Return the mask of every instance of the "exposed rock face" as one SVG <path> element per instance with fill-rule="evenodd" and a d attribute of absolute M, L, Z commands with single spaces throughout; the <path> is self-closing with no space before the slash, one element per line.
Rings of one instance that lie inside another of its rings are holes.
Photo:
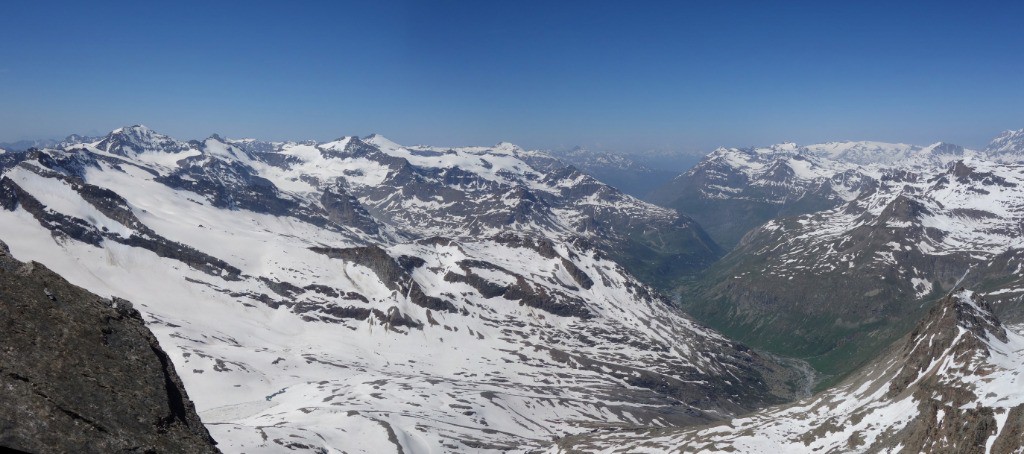
<path fill-rule="evenodd" d="M 331 221 L 339 225 L 346 225 L 355 227 L 373 236 L 379 233 L 379 228 L 374 220 L 359 203 L 357 199 L 346 192 L 342 185 L 337 185 L 325 188 L 320 200 Z"/>
<path fill-rule="evenodd" d="M 171 362 L 130 303 L 120 299 L 106 300 L 70 284 L 60 276 L 35 262 L 23 263 L 9 257 L 6 245 L 0 245 L 0 348 L 0 446 L 33 452 L 216 452 L 215 444 L 196 413 Z"/>
<path fill-rule="evenodd" d="M 993 314 L 989 305 L 975 293 L 961 290 L 941 300 L 912 332 L 890 347 L 886 353 L 831 390 L 791 405 L 762 410 L 722 425 L 696 429 L 668 429 L 639 432 L 625 432 L 568 438 L 560 442 L 557 449 L 569 452 L 636 452 L 640 450 L 691 452 L 875 452 L 1020 453 L 1024 447 L 1024 380 L 1019 373 L 1024 360 L 1024 335 L 1005 328 Z"/>
<path fill-rule="evenodd" d="M 990 142 L 984 152 L 991 157 L 1006 162 L 1019 162 L 1024 161 L 1024 129 L 1005 131 Z"/>

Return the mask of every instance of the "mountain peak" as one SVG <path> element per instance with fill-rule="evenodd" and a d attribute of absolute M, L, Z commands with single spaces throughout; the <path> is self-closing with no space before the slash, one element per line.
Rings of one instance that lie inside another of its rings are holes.
<path fill-rule="evenodd" d="M 966 149 L 959 145 L 940 141 L 925 147 L 921 151 L 932 154 L 962 156 L 965 153 Z"/>
<path fill-rule="evenodd" d="M 1006 331 L 994 314 L 992 308 L 979 294 L 962 287 L 951 292 L 931 309 L 926 317 L 920 321 L 902 347 L 901 362 L 906 366 L 890 381 L 889 396 L 895 396 L 922 380 L 927 372 L 945 357 L 959 358 L 961 362 L 966 362 L 966 357 L 977 355 L 988 355 L 990 341 L 997 340 L 1004 343 L 1008 340 Z"/>
<path fill-rule="evenodd" d="M 772 151 L 796 151 L 799 147 L 795 142 L 787 141 L 781 143 L 775 144 L 769 147 Z"/>
<path fill-rule="evenodd" d="M 403 146 L 377 133 L 373 133 L 360 140 L 361 141 L 375 146 L 384 150 L 397 150 L 403 148 Z"/>
<path fill-rule="evenodd" d="M 967 330 L 984 339 L 988 339 L 990 335 L 1006 343 L 1006 330 L 994 314 L 992 306 L 978 294 L 970 290 L 962 288 L 952 294 L 951 303 L 954 314 L 953 316 L 958 326 Z"/>
<path fill-rule="evenodd" d="M 1010 160 L 1015 161 L 1024 160 L 1024 128 L 1017 130 L 1009 130 L 1005 131 L 991 141 L 986 147 L 984 151 L 988 156 L 997 160 L 1005 161 Z"/>
<path fill-rule="evenodd" d="M 494 150 L 500 152 L 508 153 L 512 153 L 518 151 L 522 151 L 522 149 L 518 146 L 509 142 L 504 141 L 500 142 L 494 146 Z"/>
<path fill-rule="evenodd" d="M 110 133 L 113 134 L 128 133 L 133 134 L 150 134 L 154 132 L 151 129 L 144 125 L 140 124 L 136 124 L 134 125 L 117 128 Z"/>
<path fill-rule="evenodd" d="M 112 131 L 95 145 L 98 149 L 123 156 L 130 156 L 153 151 L 164 151 L 175 152 L 185 148 L 183 144 L 168 136 L 158 133 L 143 125 L 137 124 L 135 125 L 118 128 Z"/>

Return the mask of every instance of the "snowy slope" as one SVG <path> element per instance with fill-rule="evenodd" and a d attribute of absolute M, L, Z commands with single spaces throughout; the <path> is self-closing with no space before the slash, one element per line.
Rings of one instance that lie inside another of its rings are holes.
<path fill-rule="evenodd" d="M 940 302 L 911 334 L 895 344 L 885 355 L 859 371 L 855 377 L 826 392 L 791 405 L 763 410 L 724 424 L 698 429 L 671 429 L 609 434 L 563 440 L 559 445 L 574 452 L 697 452 L 718 451 L 741 452 L 967 452 L 1002 453 L 1019 452 L 1024 442 L 1024 384 L 1020 366 L 1024 363 L 1024 336 L 1001 325 L 982 298 L 968 290 L 961 290 Z"/>
<path fill-rule="evenodd" d="M 437 452 L 521 450 L 543 446 L 555 437 L 610 425 L 660 426 L 705 423 L 785 400 L 801 391 L 803 376 L 693 323 L 608 257 L 618 235 L 664 223 L 688 230 L 673 213 L 625 196 L 545 157 L 504 143 L 494 147 L 447 149 L 401 147 L 377 136 L 362 140 L 349 137 L 325 144 L 228 141 L 217 137 L 184 143 L 141 127 L 129 127 L 95 141 L 24 155 L 0 177 L 0 235 L 19 260 L 37 260 L 91 292 L 132 300 L 171 357 L 206 425 L 225 452 Z"/>

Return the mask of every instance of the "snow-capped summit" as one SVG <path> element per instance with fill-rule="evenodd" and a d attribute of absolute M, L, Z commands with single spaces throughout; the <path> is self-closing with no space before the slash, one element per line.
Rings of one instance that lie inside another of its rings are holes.
<path fill-rule="evenodd" d="M 165 135 L 158 133 L 143 125 L 135 125 L 116 129 L 100 140 L 89 145 L 95 148 L 112 154 L 129 157 L 149 152 L 177 153 L 187 149 L 189 145 L 177 141 Z"/>
<path fill-rule="evenodd" d="M 493 147 L 494 151 L 502 153 L 512 154 L 523 150 L 520 147 L 512 143 L 508 142 L 500 142 Z"/>
<path fill-rule="evenodd" d="M 351 143 L 354 139 L 358 140 L 358 137 L 352 136 L 343 136 L 334 140 L 323 143 L 317 145 L 317 147 L 323 150 L 328 150 L 340 152 L 345 150 L 349 143 Z"/>
<path fill-rule="evenodd" d="M 373 133 L 361 139 L 362 141 L 375 146 L 384 150 L 397 150 L 403 148 L 402 146 L 381 135 L 376 133 Z"/>
<path fill-rule="evenodd" d="M 984 151 L 990 158 L 1005 162 L 1024 162 L 1024 129 L 1005 131 L 990 142 Z"/>

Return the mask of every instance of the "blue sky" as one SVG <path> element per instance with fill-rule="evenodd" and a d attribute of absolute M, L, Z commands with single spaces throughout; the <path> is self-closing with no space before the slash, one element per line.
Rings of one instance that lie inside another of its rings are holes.
<path fill-rule="evenodd" d="M 587 147 L 628 151 L 654 148 L 687 151 L 788 141 L 874 140 L 928 143 L 940 140 L 980 147 L 1001 130 L 1024 128 L 1024 3 L 862 2 L 563 2 L 502 1 L 326 2 L 33 2 L 5 3 L 0 45 L 0 141 L 105 132 L 121 125 L 141 123 L 179 138 L 199 138 L 216 132 L 229 137 L 321 139 L 378 132 L 401 143 L 488 144 L 506 140 L 533 148 Z"/>

